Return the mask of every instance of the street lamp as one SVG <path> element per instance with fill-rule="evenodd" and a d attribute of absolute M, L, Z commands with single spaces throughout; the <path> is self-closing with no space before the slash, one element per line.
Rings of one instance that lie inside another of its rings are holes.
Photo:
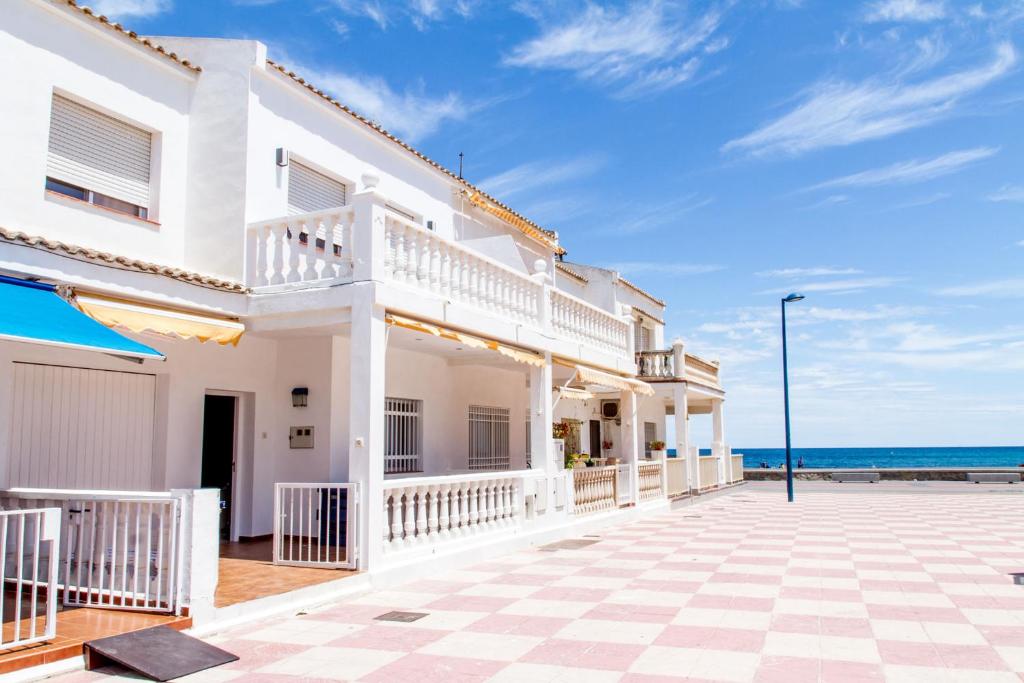
<path fill-rule="evenodd" d="M 787 495 L 789 503 L 794 501 L 792 460 L 791 453 L 790 416 L 789 407 L 788 371 L 786 328 L 786 304 L 800 301 L 804 299 L 803 294 L 791 293 L 781 300 L 782 341 L 783 363 L 785 430 Z"/>

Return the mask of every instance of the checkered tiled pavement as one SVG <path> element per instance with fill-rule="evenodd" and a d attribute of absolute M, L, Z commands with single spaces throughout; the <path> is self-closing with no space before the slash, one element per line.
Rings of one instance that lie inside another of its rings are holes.
<path fill-rule="evenodd" d="M 190 677 L 195 680 L 283 681 L 328 680 L 447 682 L 476 681 L 666 681 L 670 680 L 775 681 L 1016 681 L 1024 680 L 1024 586 L 1014 585 L 1011 574 L 1024 571 L 1024 492 L 924 493 L 880 485 L 872 489 L 804 492 L 789 506 L 780 487 L 748 487 L 665 514 L 606 530 L 598 543 L 579 550 L 524 551 L 392 590 L 377 592 L 301 615 L 247 626 L 212 640 L 241 656 L 240 662 Z M 384 623 L 373 618 L 395 609 L 429 613 L 414 623 Z M 98 674 L 80 673 L 77 680 L 94 680 Z"/>

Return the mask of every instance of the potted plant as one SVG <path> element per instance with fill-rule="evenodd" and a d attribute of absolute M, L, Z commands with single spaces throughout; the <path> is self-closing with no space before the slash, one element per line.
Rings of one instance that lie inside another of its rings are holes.
<path fill-rule="evenodd" d="M 589 454 L 574 453 L 565 455 L 565 468 L 570 469 L 586 467 L 589 461 Z"/>
<path fill-rule="evenodd" d="M 653 440 L 649 442 L 648 447 L 650 450 L 652 459 L 664 460 L 666 456 L 665 442 L 661 440 Z"/>
<path fill-rule="evenodd" d="M 552 438 L 564 440 L 570 433 L 570 425 L 564 421 L 563 421 L 553 423 L 552 428 Z"/>
<path fill-rule="evenodd" d="M 604 451 L 610 451 L 614 446 L 613 441 L 609 440 L 603 440 L 601 446 Z"/>

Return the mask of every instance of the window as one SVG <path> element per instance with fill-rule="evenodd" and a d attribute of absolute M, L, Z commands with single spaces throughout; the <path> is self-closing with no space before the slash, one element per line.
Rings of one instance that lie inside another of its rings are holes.
<path fill-rule="evenodd" d="M 509 453 L 509 429 L 510 411 L 506 408 L 478 406 L 471 405 L 468 412 L 469 434 L 469 446 L 468 469 L 473 470 L 508 470 L 510 466 Z"/>
<path fill-rule="evenodd" d="M 422 472 L 421 459 L 421 424 L 420 419 L 422 402 L 418 400 L 387 397 L 385 401 L 385 473 Z"/>
<path fill-rule="evenodd" d="M 346 185 L 296 161 L 291 160 L 288 167 L 288 215 L 301 214 L 344 206 L 347 202 Z"/>
<path fill-rule="evenodd" d="M 651 329 L 642 325 L 644 324 L 639 319 L 634 322 L 634 335 L 635 351 L 644 351 L 651 350 Z"/>
<path fill-rule="evenodd" d="M 411 222 L 418 223 L 416 216 L 389 203 L 385 205 L 386 209 L 406 219 Z"/>
<path fill-rule="evenodd" d="M 644 440 L 645 458 L 651 458 L 652 456 L 651 442 L 657 440 L 657 427 L 656 423 L 648 422 L 644 422 Z"/>
<path fill-rule="evenodd" d="M 152 136 L 149 132 L 55 94 L 52 101 L 47 160 L 46 186 L 47 190 L 120 212 L 143 218 L 149 216 Z"/>

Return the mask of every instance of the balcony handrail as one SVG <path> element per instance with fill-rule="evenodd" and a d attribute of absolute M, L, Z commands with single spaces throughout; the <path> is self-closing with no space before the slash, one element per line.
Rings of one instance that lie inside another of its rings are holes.
<path fill-rule="evenodd" d="M 246 227 L 247 231 L 254 231 L 268 224 L 280 224 L 295 223 L 303 221 L 310 221 L 340 213 L 345 213 L 350 214 L 354 211 L 354 207 L 350 205 L 341 205 L 343 206 L 334 207 L 298 214 L 290 214 L 249 222 Z"/>
<path fill-rule="evenodd" d="M 427 475 L 412 477 L 396 477 L 383 480 L 385 489 L 435 485 L 473 482 L 525 477 L 531 474 L 533 470 L 507 470 L 505 471 L 485 471 L 455 474 Z"/>
<path fill-rule="evenodd" d="M 588 309 L 598 314 L 608 317 L 611 321 L 620 326 L 624 329 L 628 329 L 628 323 L 620 317 L 609 311 L 584 300 L 564 290 L 552 288 L 552 293 L 560 297 L 567 299 Z"/>

